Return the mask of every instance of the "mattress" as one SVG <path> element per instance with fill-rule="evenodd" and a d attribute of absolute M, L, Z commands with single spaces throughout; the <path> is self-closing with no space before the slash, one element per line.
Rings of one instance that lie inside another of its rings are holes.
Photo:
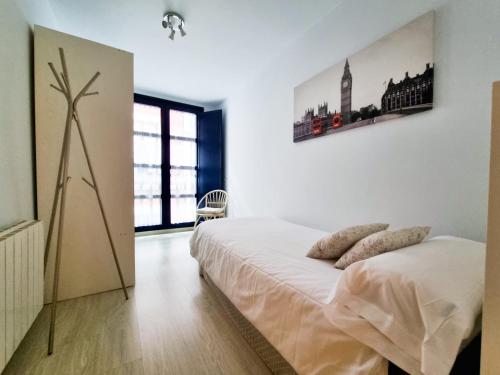
<path fill-rule="evenodd" d="M 342 272 L 334 268 L 332 261 L 309 259 L 304 255 L 314 242 L 327 233 L 273 218 L 240 218 L 208 221 L 197 227 L 191 239 L 191 253 L 214 283 L 236 307 L 269 341 L 299 374 L 337 374 L 342 375 L 387 374 L 387 360 L 372 349 L 340 330 L 325 317 L 324 307 L 334 298 L 337 282 Z"/>

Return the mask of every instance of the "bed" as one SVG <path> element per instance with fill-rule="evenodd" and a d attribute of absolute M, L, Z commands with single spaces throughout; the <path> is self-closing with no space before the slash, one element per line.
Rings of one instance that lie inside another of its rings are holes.
<path fill-rule="evenodd" d="M 458 352 L 477 335 L 480 320 L 484 259 L 484 244 L 452 237 L 432 239 L 419 249 L 417 245 L 395 252 L 396 257 L 386 254 L 356 264 L 343 271 L 334 268 L 333 261 L 312 259 L 305 256 L 312 244 L 327 233 L 274 218 L 240 218 L 208 221 L 196 228 L 190 242 L 192 255 L 213 283 L 237 309 L 268 341 L 299 374 L 388 374 L 388 359 L 409 373 L 441 374 L 448 373 Z M 415 267 L 421 254 L 443 248 L 435 258 L 441 263 L 450 251 L 457 253 L 457 264 L 447 261 L 446 275 L 440 279 L 447 284 L 463 273 L 458 269 L 466 261 L 469 271 L 463 279 L 465 297 L 460 293 L 449 303 L 454 303 L 455 309 L 450 309 L 448 300 L 436 298 L 444 291 L 441 284 L 437 293 L 422 294 L 418 288 L 428 286 L 429 278 L 421 285 L 416 280 L 434 267 Z M 405 280 L 395 278 L 408 293 L 394 292 L 394 284 L 384 279 L 383 275 L 390 274 L 393 268 L 404 270 L 409 266 L 410 270 Z M 378 306 L 364 300 L 378 288 L 385 303 Z M 365 285 L 372 278 L 376 281 L 372 287 L 356 290 L 356 285 Z M 382 313 L 386 308 L 399 310 L 387 319 Z M 446 358 L 438 363 L 428 350 L 438 350 L 436 355 Z M 442 337 L 440 329 L 445 327 L 443 334 L 453 332 L 453 340 Z M 422 306 L 430 306 L 429 311 L 420 311 Z M 463 305 L 468 305 L 466 313 L 460 310 Z"/>

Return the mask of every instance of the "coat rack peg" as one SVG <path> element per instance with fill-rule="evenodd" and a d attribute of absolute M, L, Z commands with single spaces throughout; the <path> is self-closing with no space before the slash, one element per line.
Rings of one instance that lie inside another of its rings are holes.
<path fill-rule="evenodd" d="M 59 86 L 59 87 L 64 94 L 65 92 L 63 91 L 64 87 L 64 86 L 54 66 L 50 61 L 48 64 Z"/>
<path fill-rule="evenodd" d="M 95 190 L 95 186 L 85 178 L 83 177 L 81 177 L 82 180 L 93 189 Z"/>
<path fill-rule="evenodd" d="M 66 77 L 65 77 L 64 73 L 61 72 L 60 74 L 62 78 L 62 80 L 65 86 L 66 90 L 69 90 L 69 84 Z"/>
<path fill-rule="evenodd" d="M 51 87 L 60 92 L 64 94 L 64 91 L 56 86 L 52 84 L 50 84 L 50 88 Z"/>
<path fill-rule="evenodd" d="M 100 75 L 100 72 L 96 72 L 94 75 L 87 83 L 76 97 L 74 101 L 74 105 L 76 105 L 82 96 L 83 98 L 87 92 L 87 91 L 90 87 Z"/>

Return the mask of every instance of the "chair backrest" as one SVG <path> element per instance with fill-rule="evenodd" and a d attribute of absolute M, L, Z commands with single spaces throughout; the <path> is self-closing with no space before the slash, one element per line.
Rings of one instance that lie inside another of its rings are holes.
<path fill-rule="evenodd" d="M 225 209 L 227 204 L 227 194 L 228 193 L 223 190 L 214 190 L 209 192 L 201 199 L 200 204 L 204 199 L 205 201 L 205 206 L 208 207 Z"/>

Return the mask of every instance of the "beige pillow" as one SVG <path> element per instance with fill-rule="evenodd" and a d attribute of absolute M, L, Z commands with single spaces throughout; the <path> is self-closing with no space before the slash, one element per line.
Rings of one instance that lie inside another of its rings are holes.
<path fill-rule="evenodd" d="M 371 234 L 387 229 L 390 224 L 384 224 L 377 223 L 373 224 L 361 225 L 347 228 L 335 233 L 329 234 L 316 242 L 308 252 L 307 256 L 311 258 L 322 259 L 336 259 L 338 258 L 353 245 L 360 240 Z"/>
<path fill-rule="evenodd" d="M 426 226 L 424 227 L 415 227 L 407 228 L 395 231 L 389 231 L 385 230 L 369 235 L 358 242 L 350 249 L 341 256 L 339 260 L 335 263 L 335 267 L 339 269 L 343 269 L 356 262 L 384 253 L 392 251 L 405 247 L 420 243 L 426 237 L 430 231 L 431 227 Z"/>

